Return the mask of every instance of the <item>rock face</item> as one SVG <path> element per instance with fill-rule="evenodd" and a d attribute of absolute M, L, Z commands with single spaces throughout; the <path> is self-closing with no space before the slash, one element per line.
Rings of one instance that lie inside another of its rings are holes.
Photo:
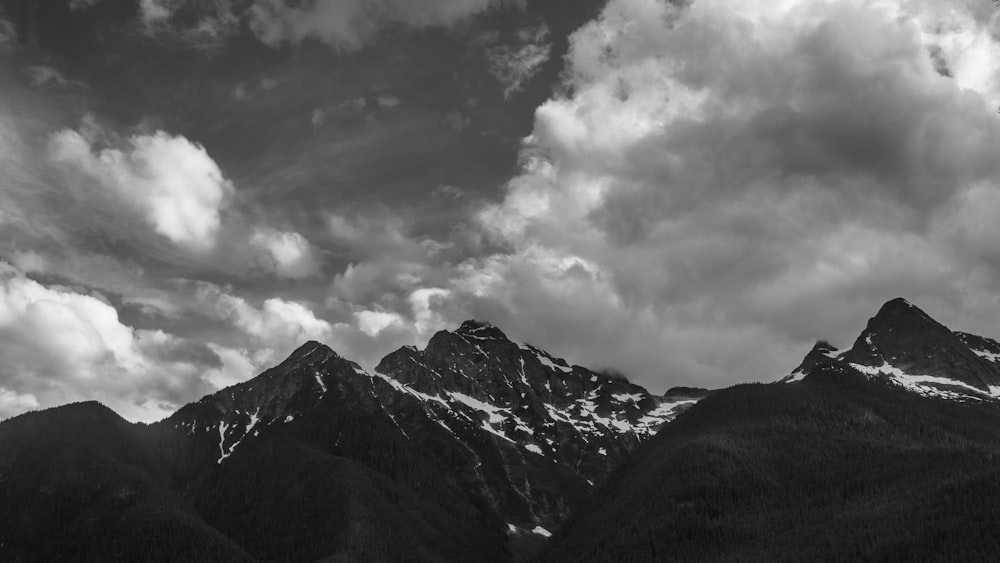
<path fill-rule="evenodd" d="M 304 344 L 281 363 L 250 380 L 209 395 L 153 425 L 131 425 L 107 412 L 131 437 L 122 459 L 138 458 L 144 462 L 122 470 L 127 490 L 137 478 L 156 494 L 158 510 L 187 526 L 184 531 L 221 554 L 217 559 L 314 560 L 326 557 L 395 561 L 403 551 L 416 560 L 465 561 L 507 561 L 544 540 L 632 449 L 655 433 L 660 426 L 708 394 L 701 389 L 675 389 L 660 397 L 622 378 L 571 365 L 536 347 L 511 341 L 498 327 L 469 320 L 456 330 L 437 332 L 423 351 L 407 346 L 385 357 L 371 374 L 317 341 Z M 0 426 L 0 444 L 11 445 L 0 457 L 0 469 L 25 457 L 31 446 L 19 433 L 41 421 L 57 427 L 64 418 L 61 408 L 19 417 Z M 71 485 L 86 459 L 86 450 L 52 478 L 57 496 L 74 494 Z M 19 531 L 0 531 L 0 560 L 6 552 L 31 560 L 32 547 L 19 542 Z M 11 509 L 27 514 L 46 514 L 34 496 L 17 496 Z M 39 530 L 55 521 L 47 517 L 25 525 Z M 17 485 L 0 474 L 0 492 Z M 116 509 L 109 509 L 101 518 L 116 518 Z M 141 558 L 148 546 L 140 545 L 135 554 Z M 153 543 L 169 541 L 169 530 Z M 122 463 L 116 456 L 108 466 Z"/>
<path fill-rule="evenodd" d="M 327 399 L 349 404 L 371 415 L 387 419 L 400 437 L 436 453 L 482 506 L 488 506 L 509 530 L 552 529 L 568 512 L 570 507 L 640 442 L 653 434 L 664 423 L 705 394 L 700 390 L 690 390 L 668 398 L 653 395 L 638 385 L 565 362 L 540 349 L 510 341 L 501 330 L 486 323 L 466 321 L 454 332 L 442 331 L 433 336 L 424 350 L 406 346 L 385 357 L 371 374 L 323 345 L 312 341 L 302 346 L 281 364 L 244 383 L 220 391 L 182 409 L 161 424 L 183 431 L 195 440 L 185 465 L 224 464 L 265 428 L 292 422 Z"/>
<path fill-rule="evenodd" d="M 426 417 L 456 442 L 452 458 L 456 467 L 473 483 L 480 472 L 485 485 L 480 492 L 517 529 L 533 530 L 536 526 L 552 527 L 566 515 L 571 502 L 610 471 L 637 443 L 651 435 L 666 421 L 697 400 L 697 396 L 669 400 L 652 395 L 640 386 L 577 366 L 572 366 L 538 348 L 512 342 L 496 327 L 468 320 L 456 332 L 437 332 L 423 352 L 407 346 L 386 357 L 374 370 L 378 395 L 405 432 L 420 437 L 419 429 L 409 426 Z"/>
<path fill-rule="evenodd" d="M 885 379 L 921 394 L 952 398 L 990 399 L 1000 395 L 1000 343 L 987 338 L 952 331 L 903 298 L 896 298 L 884 304 L 849 349 L 837 350 L 829 344 L 821 341 L 807 355 L 801 365 L 781 381 L 798 382 L 822 367 L 832 365 L 872 377 Z"/>

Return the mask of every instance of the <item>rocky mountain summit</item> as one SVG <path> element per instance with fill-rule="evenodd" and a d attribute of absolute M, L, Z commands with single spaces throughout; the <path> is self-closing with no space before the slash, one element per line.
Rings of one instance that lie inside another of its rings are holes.
<path fill-rule="evenodd" d="M 988 338 L 952 331 L 906 300 L 898 297 L 884 304 L 850 348 L 839 350 L 823 340 L 818 342 L 794 371 L 781 381 L 794 383 L 823 368 L 833 367 L 884 380 L 921 394 L 946 398 L 970 400 L 990 400 L 1000 397 L 1000 343 Z"/>
<path fill-rule="evenodd" d="M 565 516 L 573 501 L 609 472 L 622 457 L 664 423 L 705 394 L 697 389 L 678 396 L 656 396 L 629 381 L 568 364 L 538 348 L 510 341 L 501 330 L 486 323 L 467 321 L 454 331 L 438 331 L 423 350 L 405 346 L 385 357 L 371 374 L 319 342 L 307 342 L 282 363 L 251 380 L 220 391 L 182 409 L 161 424 L 178 429 L 194 439 L 197 463 L 225 464 L 267 427 L 289 423 L 331 398 L 388 421 L 401 438 L 437 453 L 483 505 L 490 506 L 510 531 L 535 530 L 543 534 Z"/>

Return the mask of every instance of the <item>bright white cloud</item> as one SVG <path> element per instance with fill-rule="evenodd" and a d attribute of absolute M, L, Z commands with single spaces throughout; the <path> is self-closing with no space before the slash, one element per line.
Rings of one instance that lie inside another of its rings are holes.
<path fill-rule="evenodd" d="M 403 325 L 403 320 L 398 314 L 389 312 L 364 310 L 355 313 L 359 329 L 369 336 L 374 337 L 387 328 L 394 325 L 400 326 Z"/>
<path fill-rule="evenodd" d="M 5 263 L 0 262 L 0 413 L 0 417 L 39 407 L 49 407 L 73 401 L 97 399 L 110 406 L 127 418 L 148 421 L 159 419 L 181 404 L 195 398 L 206 389 L 200 371 L 218 359 L 202 353 L 203 349 L 161 331 L 136 330 L 121 321 L 115 308 L 98 295 L 87 295 L 65 288 L 45 286 Z"/>
<path fill-rule="evenodd" d="M 217 389 L 222 389 L 246 381 L 259 373 L 259 366 L 260 362 L 255 360 L 250 352 L 244 349 L 234 349 L 210 343 L 209 348 L 220 358 L 222 366 L 212 370 L 206 375 L 206 379 Z"/>
<path fill-rule="evenodd" d="M 412 292 L 407 299 L 410 305 L 413 317 L 413 325 L 418 335 L 425 336 L 435 331 L 449 328 L 449 320 L 435 307 L 452 297 L 452 291 L 441 288 L 421 288 Z"/>
<path fill-rule="evenodd" d="M 320 318 L 304 303 L 276 298 L 266 299 L 259 308 L 245 299 L 231 294 L 223 288 L 202 282 L 196 289 L 196 299 L 205 308 L 204 312 L 217 319 L 227 321 L 246 335 L 253 338 L 249 341 L 243 340 L 249 348 L 262 350 L 261 354 L 266 355 L 269 360 L 279 359 L 307 340 L 329 342 L 333 329 L 330 323 Z"/>
<path fill-rule="evenodd" d="M 258 228 L 251 237 L 250 244 L 258 250 L 258 261 L 267 269 L 284 278 L 299 279 L 317 275 L 320 271 L 319 265 L 312 247 L 307 239 L 297 232 L 288 232 L 262 228 Z"/>
<path fill-rule="evenodd" d="M 206 252 L 214 247 L 221 222 L 220 213 L 233 193 L 233 187 L 203 147 L 180 136 L 173 136 L 161 131 L 148 135 L 137 135 L 130 138 L 123 149 L 98 147 L 98 140 L 103 133 L 91 123 L 85 123 L 81 131 L 65 129 L 52 136 L 49 147 L 49 159 L 68 173 L 82 175 L 95 182 L 107 205 L 114 206 L 119 201 L 124 202 L 124 209 L 140 216 L 155 232 L 181 247 L 194 252 Z"/>

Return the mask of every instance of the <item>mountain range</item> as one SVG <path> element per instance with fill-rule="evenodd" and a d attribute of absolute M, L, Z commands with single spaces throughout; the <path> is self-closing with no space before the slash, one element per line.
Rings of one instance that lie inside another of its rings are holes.
<path fill-rule="evenodd" d="M 101 560 L 111 551 L 126 559 L 188 560 L 204 552 L 206 560 L 398 560 L 400 552 L 424 561 L 506 561 L 539 545 L 630 451 L 707 392 L 680 388 L 659 397 L 621 377 L 572 366 L 538 348 L 514 342 L 490 324 L 468 321 L 455 330 L 436 333 L 423 351 L 407 346 L 385 357 L 371 374 L 319 342 L 306 342 L 279 365 L 250 380 L 207 396 L 153 425 L 131 425 L 98 403 L 84 403 L 23 415 L 0 424 L 0 499 L 5 507 L 0 524 L 0 554 L 4 560 Z"/>
<path fill-rule="evenodd" d="M 98 403 L 80 403 L 19 416 L 0 423 L 0 560 L 9 561 L 626 561 L 981 560 L 1000 549 L 1000 475 L 994 459 L 1000 452 L 1000 342 L 950 330 L 904 299 L 893 299 L 880 309 L 849 349 L 819 342 L 790 375 L 768 384 L 746 384 L 715 391 L 676 387 L 660 397 L 620 376 L 572 365 L 536 347 L 511 341 L 499 328 L 473 320 L 434 335 L 423 350 L 405 346 L 388 356 L 370 373 L 319 342 L 306 342 L 280 364 L 243 383 L 216 392 L 152 425 L 131 424 Z"/>

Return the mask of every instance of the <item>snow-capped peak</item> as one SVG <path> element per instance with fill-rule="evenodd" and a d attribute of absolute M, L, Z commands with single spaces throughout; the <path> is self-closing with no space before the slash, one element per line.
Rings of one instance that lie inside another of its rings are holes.
<path fill-rule="evenodd" d="M 911 303 L 901 298 L 888 301 L 869 322 L 850 350 L 838 351 L 826 343 L 817 343 L 799 367 L 780 381 L 792 384 L 807 378 L 809 374 L 825 365 L 832 365 L 870 377 L 884 378 L 906 389 L 930 396 L 981 400 L 995 397 L 994 389 L 1000 389 L 1000 366 L 995 360 L 1000 358 L 1000 343 L 973 335 L 953 332 Z"/>

